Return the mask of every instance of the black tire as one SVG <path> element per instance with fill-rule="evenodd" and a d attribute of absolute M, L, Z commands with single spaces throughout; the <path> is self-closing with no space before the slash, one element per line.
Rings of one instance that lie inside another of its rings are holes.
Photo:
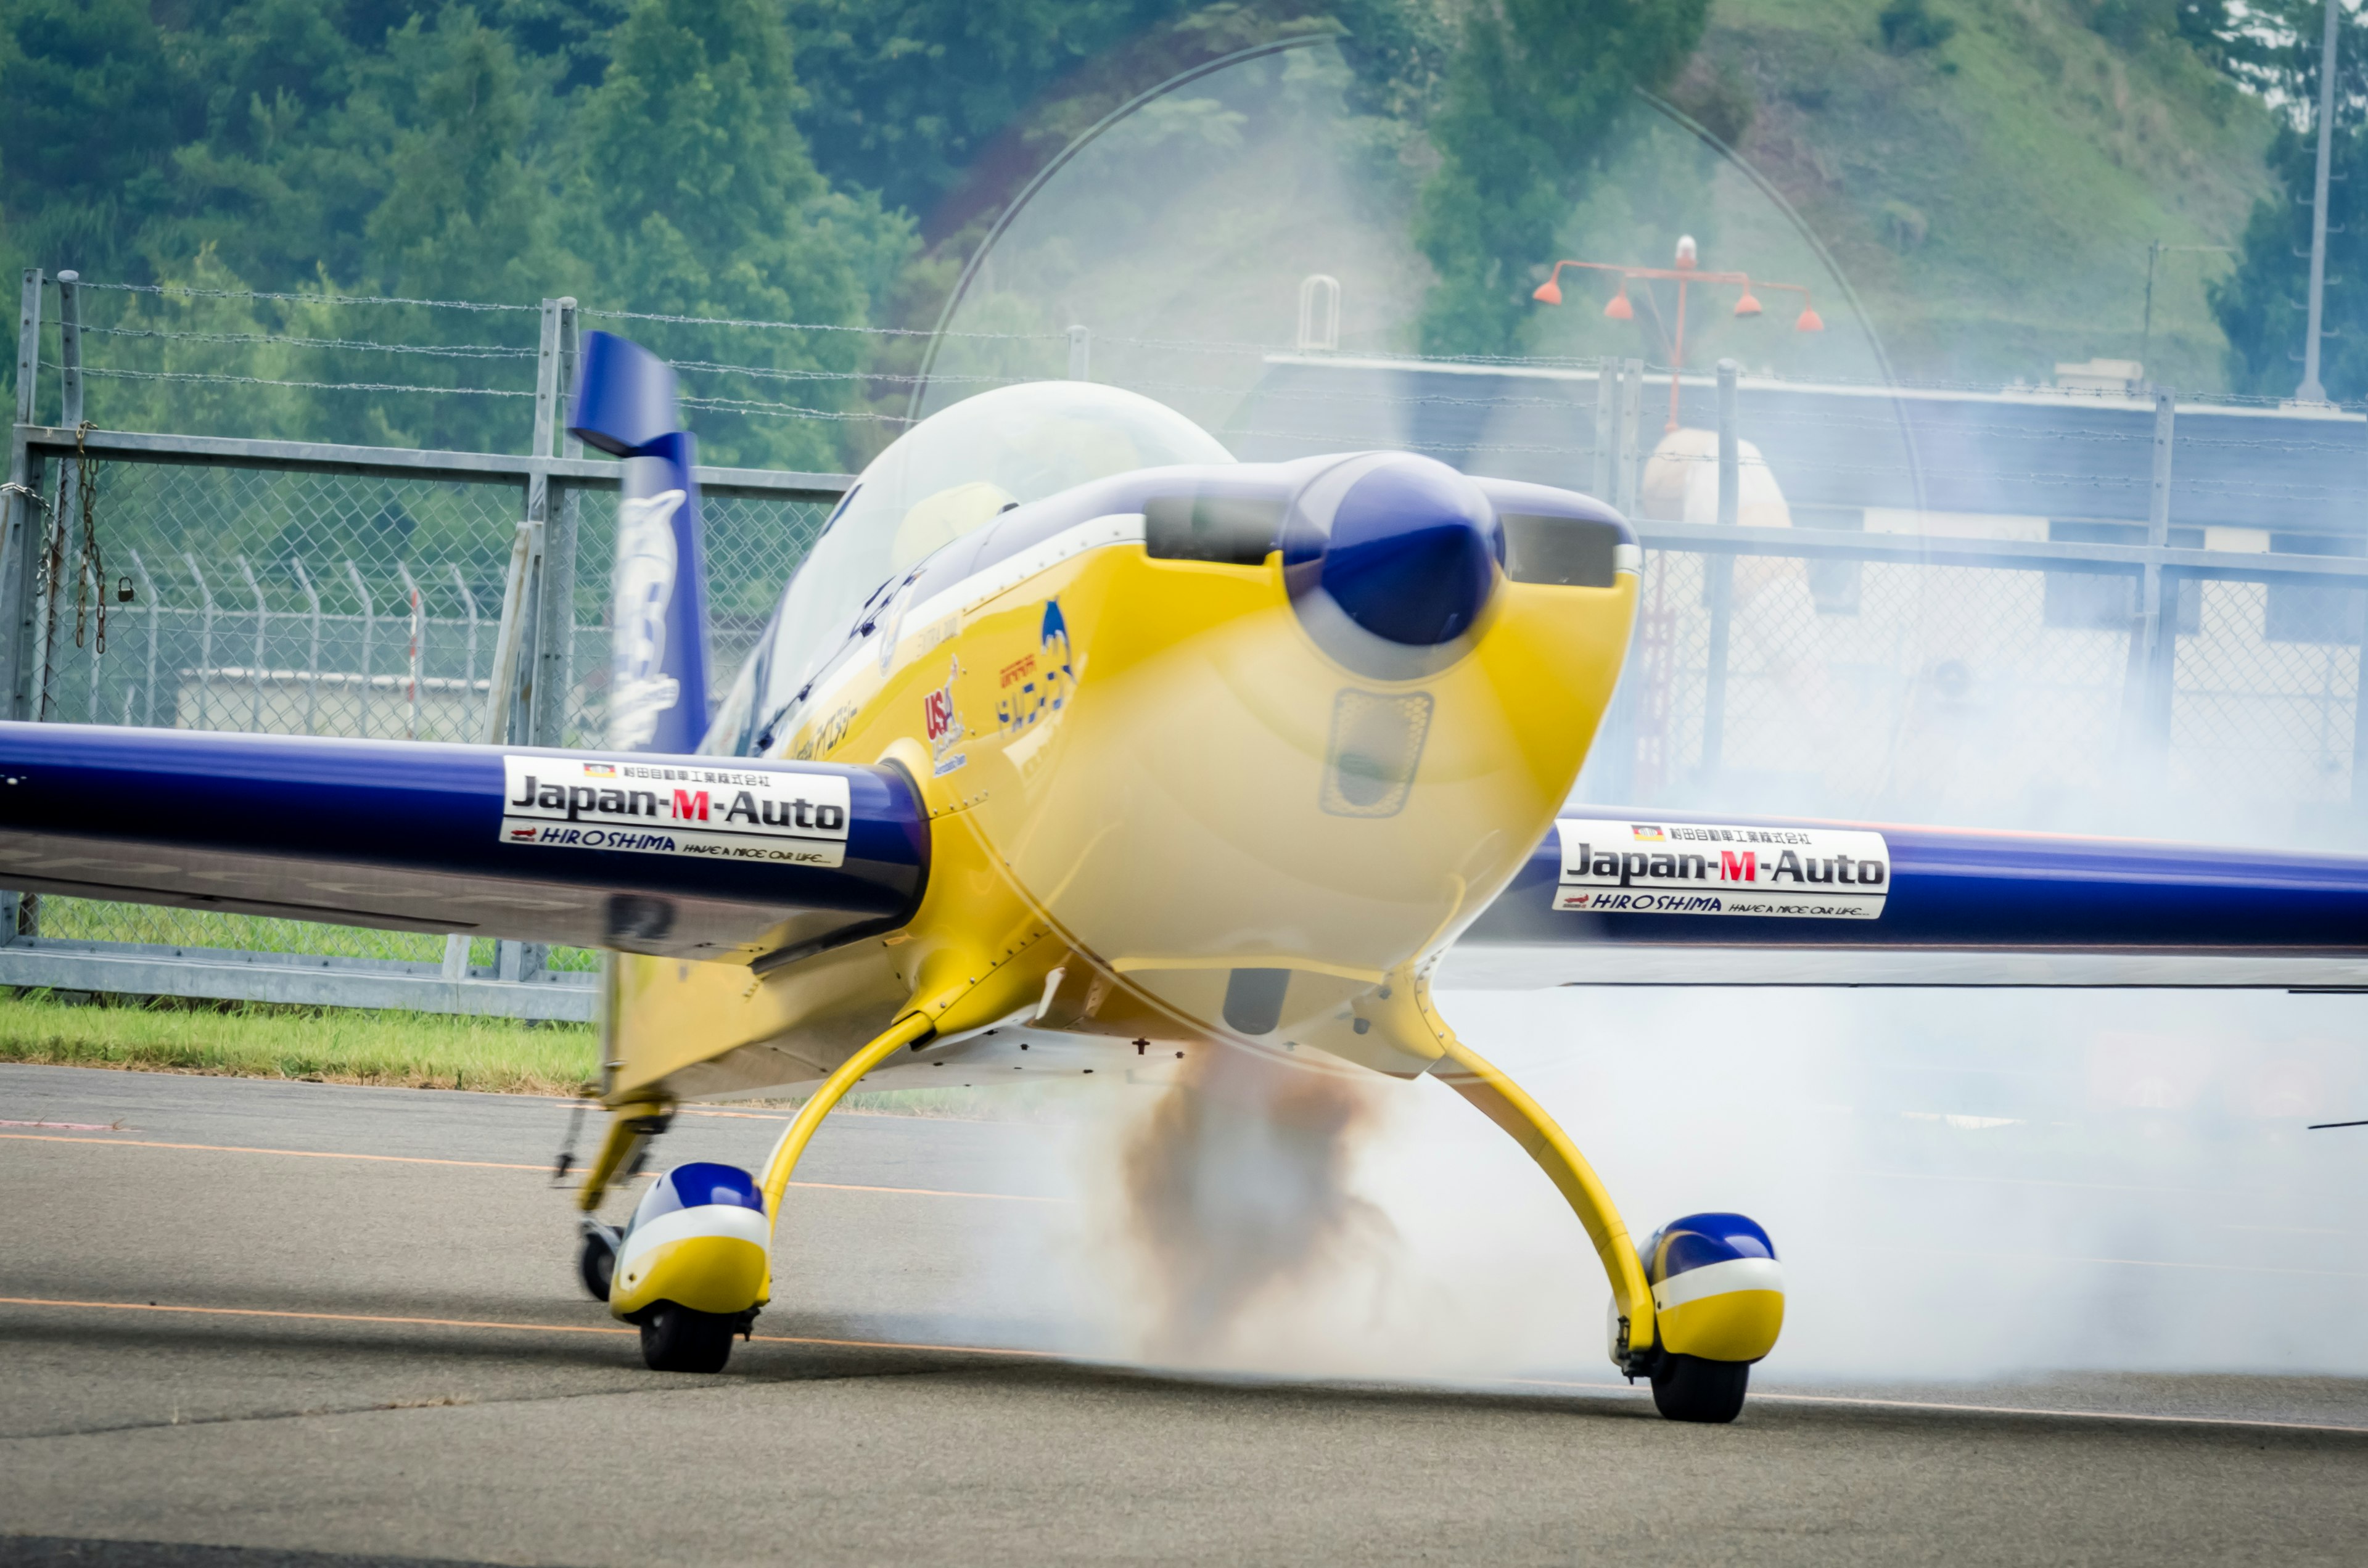
<path fill-rule="evenodd" d="M 1689 1355 L 1664 1355 L 1650 1378 L 1656 1407 L 1664 1417 L 1677 1421 L 1713 1424 L 1731 1423 L 1739 1415 L 1746 1399 L 1750 1366 L 1748 1362 L 1721 1362 Z"/>
<path fill-rule="evenodd" d="M 653 1309 L 641 1324 L 641 1342 L 645 1363 L 652 1370 L 705 1374 L 721 1372 L 728 1362 L 738 1324 L 734 1317 L 698 1312 L 672 1302 L 665 1302 Z"/>
<path fill-rule="evenodd" d="M 605 1233 L 587 1231 L 583 1237 L 579 1249 L 578 1264 L 580 1282 L 594 1300 L 606 1302 L 609 1297 L 616 1258 L 615 1245 Z"/>

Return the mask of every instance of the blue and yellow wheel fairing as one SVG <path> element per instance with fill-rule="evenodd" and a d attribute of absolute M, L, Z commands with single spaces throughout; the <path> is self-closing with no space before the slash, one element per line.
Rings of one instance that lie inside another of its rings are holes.
<path fill-rule="evenodd" d="M 728 1316 L 747 1312 L 769 1299 L 768 1244 L 771 1226 L 760 1187 L 750 1173 L 726 1165 L 700 1162 L 678 1165 L 659 1178 L 643 1199 L 620 1245 L 612 1278 L 609 1304 L 612 1315 L 628 1320 L 662 1302 L 670 1301 L 699 1312 Z"/>
<path fill-rule="evenodd" d="M 1654 1300 L 1662 1348 L 1669 1353 L 1727 1362 L 1760 1360 L 1773 1348 L 1782 1328 L 1784 1307 L 1782 1270 L 1771 1242 L 1760 1224 L 1738 1213 L 1691 1214 L 1670 1222 L 1650 1239 L 1643 1250 L 1643 1260 Z"/>

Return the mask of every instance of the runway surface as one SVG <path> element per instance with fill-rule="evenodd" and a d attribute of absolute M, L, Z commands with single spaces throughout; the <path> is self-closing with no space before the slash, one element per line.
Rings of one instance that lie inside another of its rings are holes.
<path fill-rule="evenodd" d="M 1680 1427 L 1592 1368 L 1482 1388 L 1189 1380 L 1072 1359 L 1058 1309 L 1017 1291 L 982 1300 L 973 1261 L 1059 1219 L 1068 1181 L 1042 1127 L 870 1116 L 835 1119 L 817 1142 L 782 1221 L 775 1302 L 721 1378 L 661 1377 L 641 1368 L 635 1339 L 572 1285 L 564 1202 L 543 1175 L 568 1114 L 553 1101 L 0 1065 L 0 1561 L 151 1568 L 313 1568 L 410 1560 L 572 1564 L 1055 1561 L 1855 1562 L 2357 1561 L 2368 1538 L 2368 1384 L 2329 1379 L 2105 1378 L 1969 1389 L 1761 1389 L 1734 1427 Z M 755 1161 L 778 1126 L 745 1117 L 683 1117 L 664 1155 Z"/>

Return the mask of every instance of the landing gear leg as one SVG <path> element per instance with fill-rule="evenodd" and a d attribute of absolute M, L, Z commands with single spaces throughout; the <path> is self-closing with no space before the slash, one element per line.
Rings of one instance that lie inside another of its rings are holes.
<path fill-rule="evenodd" d="M 1497 1069 L 1463 1044 L 1441 1022 L 1436 1028 L 1445 1055 L 1432 1072 L 1511 1135 L 1554 1183 L 1582 1223 L 1610 1279 L 1616 1313 L 1611 1349 L 1613 1361 L 1631 1376 L 1648 1373 L 1660 1359 L 1655 1304 L 1635 1245 L 1600 1181 L 1569 1137 L 1534 1100 Z"/>

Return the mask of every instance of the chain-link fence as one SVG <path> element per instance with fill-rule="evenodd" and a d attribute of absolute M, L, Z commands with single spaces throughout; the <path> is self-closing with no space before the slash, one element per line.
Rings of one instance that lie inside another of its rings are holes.
<path fill-rule="evenodd" d="M 2361 627 L 2368 585 L 2356 576 L 2315 579 L 2297 570 L 2247 578 L 2241 566 L 2214 566 L 2214 577 L 2166 574 L 2162 618 L 2171 646 L 2151 677 L 2157 717 L 2149 720 L 2149 665 L 2137 649 L 2136 574 L 2089 569 L 1997 544 L 1992 565 L 1861 558 L 1830 540 L 1789 555 L 1763 538 L 1749 555 L 1664 545 L 1645 551 L 1636 638 L 1623 687 L 1581 790 L 1601 802 L 1907 817 L 1970 824 L 2028 824 L 2034 810 L 2061 825 L 2105 832 L 2139 826 L 2162 801 L 2214 815 L 2233 837 L 2362 836 L 2352 819 L 2363 776 L 2355 739 L 2362 689 Z M 1724 596 L 1713 578 L 1728 562 Z"/>
<path fill-rule="evenodd" d="M 55 463 L 43 489 L 49 529 L 37 586 L 38 717 L 50 722 L 466 743 L 483 738 L 508 559 L 523 496 L 517 483 L 85 459 Z M 28 903 L 21 924 L 51 939 L 441 963 L 444 937 L 206 911 L 52 897 Z M 706 505 L 708 585 L 717 672 L 734 671 L 764 628 L 775 595 L 818 533 L 827 503 L 724 492 Z M 609 561 L 595 527 L 575 569 L 563 728 L 551 744 L 600 744 L 608 682 Z M 567 488 L 560 502 L 580 518 L 613 506 L 612 493 Z M 597 968 L 591 950 L 552 949 L 547 963 L 562 972 Z M 476 941 L 470 965 L 491 971 L 494 943 Z"/>

